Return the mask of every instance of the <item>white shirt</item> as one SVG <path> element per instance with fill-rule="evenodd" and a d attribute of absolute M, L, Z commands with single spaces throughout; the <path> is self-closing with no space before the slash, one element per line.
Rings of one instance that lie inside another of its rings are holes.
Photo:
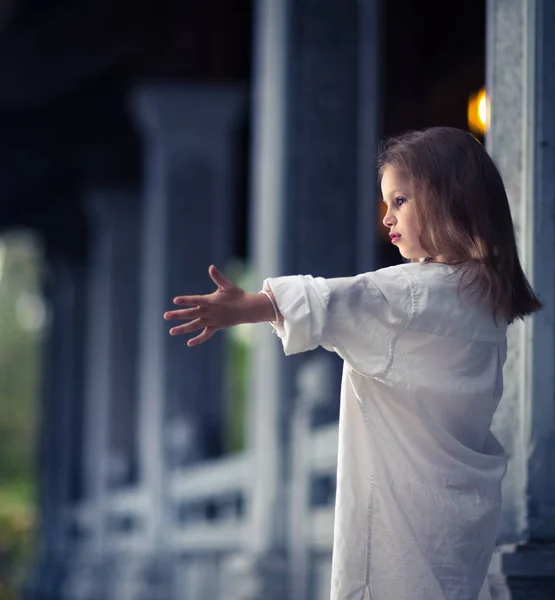
<path fill-rule="evenodd" d="M 485 581 L 500 523 L 501 483 L 507 468 L 507 457 L 489 427 L 502 394 L 502 369 L 506 356 L 506 324 L 496 326 L 490 312 L 458 290 L 459 276 L 453 267 L 437 263 L 409 263 L 351 277 L 327 279 L 303 275 L 265 279 L 263 289 L 271 289 L 285 322 L 277 328 L 286 356 L 322 346 L 344 358 L 340 407 L 338 461 L 331 588 L 331 600 L 472 600 L 490 598 Z"/>

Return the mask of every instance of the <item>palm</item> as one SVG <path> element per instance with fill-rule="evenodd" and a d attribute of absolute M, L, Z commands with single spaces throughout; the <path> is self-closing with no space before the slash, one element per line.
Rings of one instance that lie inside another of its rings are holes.
<path fill-rule="evenodd" d="M 202 333 L 188 341 L 188 346 L 193 346 L 207 341 L 217 330 L 236 325 L 241 322 L 241 306 L 245 292 L 226 278 L 215 266 L 211 265 L 209 269 L 209 275 L 217 286 L 217 290 L 210 294 L 205 295 L 183 296 L 175 298 L 174 303 L 179 305 L 192 306 L 192 308 L 171 311 L 164 315 L 166 319 L 189 319 L 189 323 L 175 327 L 170 330 L 171 335 L 178 335 L 202 329 Z"/>

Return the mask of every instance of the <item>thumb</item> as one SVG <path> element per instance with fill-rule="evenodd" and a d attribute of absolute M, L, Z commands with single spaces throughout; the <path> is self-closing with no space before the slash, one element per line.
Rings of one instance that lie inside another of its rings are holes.
<path fill-rule="evenodd" d="M 208 270 L 210 276 L 214 283 L 220 288 L 224 289 L 228 289 L 232 287 L 235 287 L 233 283 L 229 280 L 217 269 L 215 265 L 211 265 Z"/>

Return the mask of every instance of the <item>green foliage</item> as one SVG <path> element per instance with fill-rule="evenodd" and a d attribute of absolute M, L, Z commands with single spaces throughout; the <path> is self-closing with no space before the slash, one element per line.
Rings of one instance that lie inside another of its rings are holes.
<path fill-rule="evenodd" d="M 0 551 L 0 600 L 16 598 L 16 592 L 23 584 L 32 549 L 32 529 L 34 514 L 34 509 L 32 501 L 28 500 L 32 495 L 30 483 L 20 481 L 19 485 L 12 483 L 0 489 Z"/>
<path fill-rule="evenodd" d="M 40 293 L 41 261 L 40 250 L 35 239 L 29 232 L 21 231 L 0 237 L 0 600 L 11 600 L 17 597 L 15 590 L 21 585 L 31 552 L 32 528 L 35 517 L 35 449 L 40 351 L 42 341 L 44 314 Z"/>
<path fill-rule="evenodd" d="M 247 386 L 248 376 L 247 372 L 249 355 L 249 347 L 247 343 L 235 337 L 227 336 L 227 345 L 226 378 L 227 383 L 226 406 L 226 413 L 224 429 L 225 433 L 225 448 L 228 453 L 238 452 L 244 450 L 246 441 L 245 436 L 246 402 L 248 391 Z"/>
<path fill-rule="evenodd" d="M 250 333 L 252 326 L 248 325 L 241 325 L 223 332 L 226 337 L 225 379 L 224 449 L 228 454 L 242 451 L 245 447 L 246 417 L 249 375 L 249 363 L 251 346 Z M 248 266 L 237 260 L 233 260 L 227 265 L 223 274 L 245 290 L 250 290 L 250 273 Z"/>

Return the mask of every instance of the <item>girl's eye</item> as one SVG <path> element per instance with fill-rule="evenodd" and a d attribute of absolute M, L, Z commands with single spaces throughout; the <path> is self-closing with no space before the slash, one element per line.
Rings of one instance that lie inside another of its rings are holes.
<path fill-rule="evenodd" d="M 395 200 L 395 201 L 398 206 L 402 206 L 407 201 L 406 198 L 402 197 L 397 197 Z"/>

